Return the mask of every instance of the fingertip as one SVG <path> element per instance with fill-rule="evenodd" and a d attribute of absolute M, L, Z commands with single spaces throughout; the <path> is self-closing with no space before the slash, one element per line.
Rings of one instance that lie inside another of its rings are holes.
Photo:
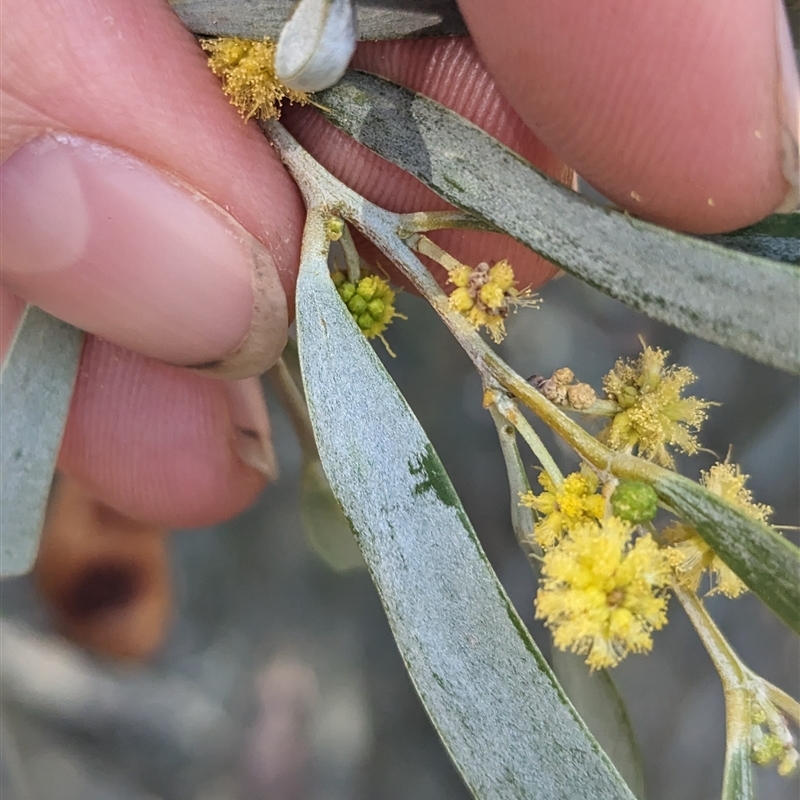
<path fill-rule="evenodd" d="M 166 527 L 195 527 L 219 522 L 233 516 L 255 500 L 267 482 L 264 472 L 244 462 L 237 452 L 238 431 L 232 420 L 230 399 L 224 383 L 138 356 L 110 343 L 89 337 L 86 344 L 59 459 L 59 467 L 102 501 L 130 517 Z"/>
<path fill-rule="evenodd" d="M 607 197 L 636 214 L 683 230 L 710 232 L 740 227 L 764 216 L 780 205 L 788 187 L 781 171 L 774 14 L 772 0 L 734 0 L 721 15 L 717 6 L 684 0 L 626 6 L 624 12 L 612 4 L 506 0 L 490 5 L 474 0 L 461 0 L 461 7 L 479 49 L 511 103 L 539 137 Z"/>

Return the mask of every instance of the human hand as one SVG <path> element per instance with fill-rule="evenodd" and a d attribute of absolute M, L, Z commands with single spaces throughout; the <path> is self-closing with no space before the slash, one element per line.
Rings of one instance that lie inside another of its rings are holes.
<path fill-rule="evenodd" d="M 284 344 L 304 211 L 297 191 L 255 125 L 244 125 L 223 97 L 196 43 L 161 0 L 144 0 L 132 6 L 118 0 L 83 3 L 8 0 L 3 4 L 2 281 L 6 289 L 97 335 L 87 343 L 59 466 L 97 498 L 131 517 L 169 527 L 207 524 L 233 514 L 256 497 L 273 466 L 266 411 L 254 378 L 227 384 L 172 365 L 216 364 L 212 369 L 230 376 L 255 375 L 271 364 Z M 470 44 L 464 40 L 364 44 L 353 66 L 371 69 L 445 102 L 557 177 L 568 178 L 567 162 L 621 207 L 686 231 L 718 231 L 752 222 L 784 203 L 796 177 L 797 79 L 790 53 L 778 50 L 777 3 L 741 1 L 719 13 L 686 0 L 639 8 L 503 0 L 500 5 L 465 0 L 461 6 L 483 57 L 520 115 L 504 100 Z M 437 209 L 444 205 L 422 186 L 328 127 L 313 111 L 298 108 L 286 115 L 287 126 L 320 161 L 369 198 L 395 210 Z M 509 257 L 525 283 L 540 283 L 553 270 L 516 243 L 488 234 L 442 232 L 436 238 L 462 260 Z M 5 292 L 3 324 L 8 331 L 21 303 Z"/>

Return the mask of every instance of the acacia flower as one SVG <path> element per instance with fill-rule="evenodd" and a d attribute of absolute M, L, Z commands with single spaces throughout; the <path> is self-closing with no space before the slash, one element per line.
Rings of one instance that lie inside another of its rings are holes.
<path fill-rule="evenodd" d="M 367 338 L 380 337 L 390 354 L 394 355 L 382 335 L 384 331 L 395 317 L 406 318 L 395 309 L 395 292 L 386 280 L 376 275 L 363 276 L 357 283 L 350 282 L 342 271 L 337 271 L 331 276 L 339 294 L 361 330 Z"/>
<path fill-rule="evenodd" d="M 599 521 L 605 514 L 605 499 L 597 493 L 599 480 L 596 474 L 589 470 L 569 474 L 559 488 L 545 472 L 539 475 L 538 480 L 544 491 L 537 495 L 530 491 L 520 496 L 520 504 L 534 509 L 545 516 L 535 524 L 534 535 L 537 543 L 544 549 L 551 547 L 565 534 L 569 533 L 579 524 L 589 521 Z"/>
<path fill-rule="evenodd" d="M 498 344 L 505 336 L 505 320 L 509 312 L 517 306 L 537 307 L 540 301 L 527 289 L 521 291 L 517 289 L 513 269 L 507 260 L 500 260 L 492 266 L 483 261 L 474 268 L 464 265 L 460 265 L 450 270 L 448 281 L 456 286 L 449 298 L 450 307 L 464 316 L 475 329 L 485 327 L 494 341 Z"/>
<path fill-rule="evenodd" d="M 671 576 L 669 565 L 663 552 L 649 534 L 633 539 L 634 526 L 615 517 L 609 517 L 600 523 L 586 522 L 579 524 L 556 546 L 546 552 L 543 556 L 541 585 L 536 597 L 536 615 L 552 630 L 554 646 L 586 656 L 586 662 L 592 670 L 614 666 L 629 653 L 648 652 L 652 647 L 652 632 L 665 626 L 667 602 L 665 591 Z"/>
<path fill-rule="evenodd" d="M 733 599 L 746 591 L 746 586 L 741 580 L 714 552 L 692 527 L 682 523 L 675 523 L 664 531 L 664 539 L 672 545 L 667 551 L 678 582 L 696 593 L 704 572 L 708 570 L 711 585 L 708 595 L 721 594 Z M 751 492 L 744 487 L 749 475 L 742 473 L 738 465 L 726 461 L 712 466 L 710 470 L 701 472 L 701 484 L 736 507 L 748 516 L 765 523 L 773 510 L 767 505 L 754 503 Z"/>
<path fill-rule="evenodd" d="M 307 93 L 290 89 L 282 84 L 276 77 L 274 65 L 276 45 L 267 38 L 260 42 L 236 37 L 201 40 L 201 46 L 209 54 L 208 63 L 213 73 L 222 79 L 222 89 L 246 120 L 255 117 L 262 120 L 273 119 L 279 117 L 281 104 L 284 99 L 302 104 L 310 102 Z"/>
<path fill-rule="evenodd" d="M 618 360 L 613 370 L 605 376 L 603 383 L 607 396 L 621 408 L 599 437 L 614 450 L 632 450 L 637 447 L 642 456 L 670 468 L 675 464 L 666 446 L 674 446 L 690 455 L 697 452 L 698 445 L 695 433 L 706 417 L 706 409 L 713 404 L 694 397 L 682 397 L 683 389 L 697 380 L 695 374 L 688 367 L 664 366 L 668 352 L 646 346 L 635 360 Z"/>

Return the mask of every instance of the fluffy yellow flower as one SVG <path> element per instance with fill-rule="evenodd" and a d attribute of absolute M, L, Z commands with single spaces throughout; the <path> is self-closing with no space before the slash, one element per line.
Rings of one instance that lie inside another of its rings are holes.
<path fill-rule="evenodd" d="M 633 539 L 633 526 L 615 517 L 609 517 L 601 523 L 587 522 L 578 525 L 556 546 L 546 552 L 543 558 L 541 586 L 536 597 L 536 615 L 552 630 L 554 646 L 586 656 L 586 663 L 593 669 L 613 667 L 629 653 L 648 652 L 652 647 L 652 632 L 666 625 L 667 599 L 664 592 L 672 576 L 666 557 L 649 534 Z"/>
<path fill-rule="evenodd" d="M 538 544 L 544 549 L 551 547 L 565 534 L 569 533 L 580 523 L 600 520 L 605 514 L 605 499 L 597 493 L 599 481 L 595 473 L 588 470 L 584 472 L 573 473 L 566 477 L 561 486 L 557 487 L 547 473 L 541 473 L 538 479 L 544 491 L 537 495 L 530 491 L 520 496 L 520 504 L 534 509 L 545 516 L 535 524 L 534 536 Z"/>
<path fill-rule="evenodd" d="M 689 454 L 694 454 L 699 449 L 695 433 L 706 417 L 706 409 L 713 404 L 694 397 L 682 397 L 683 389 L 697 379 L 688 367 L 664 366 L 668 352 L 646 346 L 636 360 L 618 360 L 614 368 L 603 380 L 606 395 L 619 406 L 620 410 L 601 434 L 601 439 L 610 447 L 617 450 L 632 450 L 637 447 L 641 455 L 667 467 L 675 465 L 667 447 L 672 445 Z"/>
<path fill-rule="evenodd" d="M 505 337 L 505 320 L 510 310 L 518 306 L 537 306 L 539 301 L 527 290 L 517 290 L 513 269 L 506 260 L 500 260 L 490 267 L 488 263 L 482 262 L 473 269 L 465 265 L 461 265 L 450 270 L 448 281 L 456 286 L 449 298 L 450 307 L 464 316 L 475 329 L 485 327 L 495 342 L 499 342 Z"/>
<path fill-rule="evenodd" d="M 274 63 L 276 44 L 267 39 L 260 42 L 234 37 L 223 37 L 216 39 L 208 39 L 201 41 L 202 48 L 209 53 L 208 63 L 213 73 L 222 79 L 223 91 L 246 120 L 254 117 L 264 120 L 276 118 L 280 115 L 280 106 L 284 99 L 302 104 L 310 102 L 306 93 L 290 89 L 279 82 L 275 74 Z"/>
<path fill-rule="evenodd" d="M 722 594 L 730 598 L 737 597 L 746 591 L 746 586 L 741 580 L 714 552 L 692 527 L 682 523 L 677 523 L 664 530 L 664 538 L 672 545 L 667 552 L 679 583 L 689 589 L 696 592 L 704 572 L 708 571 L 711 585 L 708 595 Z M 725 462 L 714 465 L 708 472 L 702 471 L 700 482 L 711 491 L 738 508 L 748 516 L 765 523 L 773 510 L 767 505 L 755 503 L 749 490 L 744 487 L 749 476 L 743 473 L 738 465 Z"/>

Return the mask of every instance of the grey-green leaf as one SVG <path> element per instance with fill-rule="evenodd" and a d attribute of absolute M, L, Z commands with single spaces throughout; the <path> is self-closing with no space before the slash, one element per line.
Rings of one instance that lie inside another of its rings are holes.
<path fill-rule="evenodd" d="M 779 368 L 800 373 L 800 280 L 795 267 L 724 248 L 694 237 L 682 235 L 593 204 L 542 174 L 520 157 L 456 113 L 423 96 L 379 78 L 362 73 L 348 73 L 340 83 L 318 96 L 327 119 L 381 156 L 407 170 L 449 202 L 484 219 L 574 275 L 649 316 Z"/>
<path fill-rule="evenodd" d="M 751 254 L 800 266 L 800 212 L 793 213 L 772 215 L 751 226 L 725 234 L 721 234 L 704 237 L 710 241 Z"/>
<path fill-rule="evenodd" d="M 643 768 L 640 751 L 626 706 L 608 670 L 591 671 L 581 656 L 553 648 L 551 655 L 554 673 L 581 717 L 638 799 L 645 800 L 645 790 Z"/>
<path fill-rule="evenodd" d="M 0 373 L 0 519 L 0 576 L 23 574 L 31 569 L 36 555 L 51 485 L 77 372 L 83 341 L 82 332 L 29 305 L 26 309 Z"/>
<path fill-rule="evenodd" d="M 294 0 L 184 0 L 169 0 L 173 8 L 186 26 L 196 34 L 220 36 L 236 36 L 259 40 L 265 37 L 277 39 L 295 4 Z M 372 40 L 430 36 L 462 36 L 468 34 L 455 0 L 394 0 L 384 3 L 379 3 L 356 0 L 360 39 Z"/>
<path fill-rule="evenodd" d="M 525 798 L 529 800 L 632 798 L 630 791 L 576 715 L 529 636 L 492 571 L 448 479 L 422 428 L 338 297 L 331 282 L 324 253 L 307 246 L 303 257 L 297 289 L 298 340 L 306 394 L 321 459 L 332 487 L 352 525 L 381 598 L 400 651 L 424 705 L 467 785 L 477 798 Z"/>
<path fill-rule="evenodd" d="M 680 475 L 666 471 L 655 481 L 654 487 L 661 498 L 694 527 L 701 536 L 723 560 L 789 627 L 800 634 L 800 550 L 768 525 L 751 518 L 700 485 Z"/>

